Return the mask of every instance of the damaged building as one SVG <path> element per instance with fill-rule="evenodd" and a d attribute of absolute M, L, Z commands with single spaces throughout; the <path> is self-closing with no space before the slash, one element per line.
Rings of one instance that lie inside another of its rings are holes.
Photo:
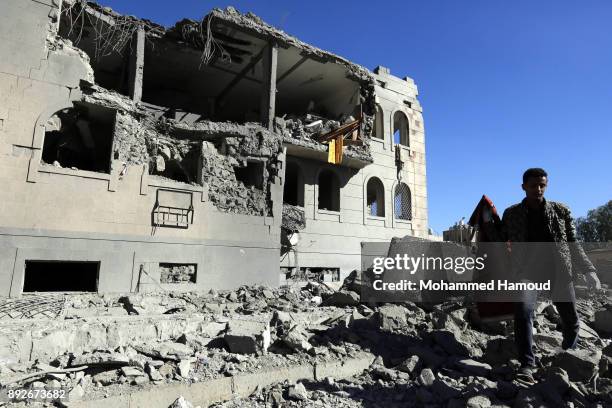
<path fill-rule="evenodd" d="M 252 14 L 242 14 L 234 9 L 215 9 L 198 21 L 185 19 L 169 28 L 81 0 L 5 0 L 0 18 L 0 199 L 0 286 L 2 296 L 19 296 L 25 292 L 56 291 L 128 292 L 168 290 L 187 291 L 230 288 L 243 284 L 279 285 L 282 277 L 299 277 L 314 273 L 335 280 L 360 266 L 361 241 L 388 241 L 395 236 L 428 237 L 424 126 L 415 83 L 409 78 L 399 79 L 382 66 L 370 71 L 343 58 L 304 43 L 271 26 Z"/>

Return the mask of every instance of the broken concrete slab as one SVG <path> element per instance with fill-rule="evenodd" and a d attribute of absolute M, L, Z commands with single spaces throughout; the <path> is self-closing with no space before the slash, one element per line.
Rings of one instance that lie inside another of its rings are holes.
<path fill-rule="evenodd" d="M 355 306 L 359 304 L 360 300 L 360 296 L 357 292 L 349 291 L 342 290 L 334 293 L 323 301 L 322 306 L 334 306 L 338 307 L 351 306 Z"/>
<path fill-rule="evenodd" d="M 230 352 L 241 354 L 255 354 L 259 352 L 265 352 L 270 345 L 271 339 L 269 322 L 265 322 L 244 320 L 231 320 L 227 325 L 227 330 L 223 338 L 224 338 Z"/>
<path fill-rule="evenodd" d="M 602 354 L 600 350 L 596 349 L 590 350 L 583 350 L 577 349 L 575 350 L 566 350 L 555 356 L 552 362 L 553 365 L 562 369 L 567 372 L 571 381 L 575 381 L 588 382 L 598 373 L 599 363 Z"/>

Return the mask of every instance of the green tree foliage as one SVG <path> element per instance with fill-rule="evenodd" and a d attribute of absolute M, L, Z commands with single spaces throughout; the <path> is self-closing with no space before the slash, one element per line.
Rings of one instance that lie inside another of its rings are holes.
<path fill-rule="evenodd" d="M 612 200 L 601 206 L 589 211 L 586 217 L 580 217 L 576 219 L 576 226 L 578 239 L 584 242 L 612 242 Z"/>

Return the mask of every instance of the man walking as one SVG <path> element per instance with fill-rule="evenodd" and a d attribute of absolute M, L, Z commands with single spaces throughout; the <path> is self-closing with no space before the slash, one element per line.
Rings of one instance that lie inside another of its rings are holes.
<path fill-rule="evenodd" d="M 502 219 L 506 240 L 510 242 L 512 272 L 516 280 L 539 282 L 551 281 L 551 296 L 562 320 L 563 349 L 575 348 L 578 340 L 579 320 L 575 304 L 575 296 L 572 275 L 578 273 L 584 273 L 588 287 L 600 290 L 601 286 L 594 267 L 576 240 L 575 226 L 568 207 L 560 203 L 545 200 L 544 195 L 548 182 L 548 174 L 542 168 L 531 168 L 524 172 L 522 188 L 526 194 L 521 203 L 506 208 Z M 519 301 L 515 303 L 514 330 L 515 340 L 521 365 L 520 373 L 532 382 L 534 369 L 537 367 L 533 350 L 533 329 L 534 311 L 537 298 L 537 291 L 524 291 Z"/>

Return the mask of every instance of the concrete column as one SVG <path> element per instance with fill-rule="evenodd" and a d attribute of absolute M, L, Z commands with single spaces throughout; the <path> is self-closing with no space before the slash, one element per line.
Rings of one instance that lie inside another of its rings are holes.
<path fill-rule="evenodd" d="M 273 126 L 275 114 L 276 83 L 277 73 L 278 49 L 277 45 L 270 43 L 264 51 L 263 60 L 263 79 L 261 105 L 261 119 L 262 125 L 270 130 L 273 130 Z"/>
<path fill-rule="evenodd" d="M 143 26 L 138 28 L 133 37 L 130 57 L 129 66 L 129 93 L 131 98 L 135 101 L 140 101 L 142 96 L 143 78 L 145 43 L 145 34 Z"/>

